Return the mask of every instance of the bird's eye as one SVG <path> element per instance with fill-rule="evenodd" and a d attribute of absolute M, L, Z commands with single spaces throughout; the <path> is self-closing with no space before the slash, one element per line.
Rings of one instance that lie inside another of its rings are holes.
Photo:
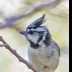
<path fill-rule="evenodd" d="M 38 32 L 34 32 L 34 34 L 38 34 Z"/>
<path fill-rule="evenodd" d="M 29 31 L 30 35 L 31 34 L 35 33 L 33 31 Z"/>

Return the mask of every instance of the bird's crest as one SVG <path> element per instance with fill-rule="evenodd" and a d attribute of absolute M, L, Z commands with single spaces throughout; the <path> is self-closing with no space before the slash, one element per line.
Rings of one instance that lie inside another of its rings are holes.
<path fill-rule="evenodd" d="M 36 20 L 27 27 L 27 29 L 29 29 L 33 28 L 34 29 L 38 27 L 46 21 L 45 16 L 47 14 L 43 14 L 43 16 Z"/>

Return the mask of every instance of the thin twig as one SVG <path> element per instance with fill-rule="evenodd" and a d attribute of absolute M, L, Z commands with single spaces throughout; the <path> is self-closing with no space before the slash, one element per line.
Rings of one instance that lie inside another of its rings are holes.
<path fill-rule="evenodd" d="M 0 44 L 0 47 L 6 46 L 6 44 Z"/>
<path fill-rule="evenodd" d="M 3 46 L 7 47 L 5 48 L 7 49 L 18 58 L 20 62 L 22 62 L 27 65 L 27 67 L 33 71 L 33 72 L 37 72 L 32 66 L 32 65 L 21 57 L 16 51 L 17 50 L 13 50 L 5 41 L 2 37 L 1 35 L 0 37 L 0 41 L 1 41 L 5 44 L 0 44 L 1 48 Z"/>

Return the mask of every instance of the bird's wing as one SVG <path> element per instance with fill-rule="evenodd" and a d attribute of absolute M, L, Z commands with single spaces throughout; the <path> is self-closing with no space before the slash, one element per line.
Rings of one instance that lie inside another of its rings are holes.
<path fill-rule="evenodd" d="M 55 45 L 59 54 L 60 57 L 60 49 L 58 45 L 55 41 L 53 41 L 54 47 Z"/>

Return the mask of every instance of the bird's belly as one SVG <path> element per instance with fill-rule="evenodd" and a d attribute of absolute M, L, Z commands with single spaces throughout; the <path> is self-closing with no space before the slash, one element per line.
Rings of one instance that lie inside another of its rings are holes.
<path fill-rule="evenodd" d="M 48 68 L 50 70 L 55 70 L 57 68 L 59 61 L 59 57 L 57 57 L 54 55 L 55 56 L 50 56 L 43 51 L 44 52 L 40 51 L 39 53 L 39 50 L 37 51 L 33 49 L 31 50 L 32 49 L 28 50 L 28 55 L 29 61 L 33 66 L 34 67 L 39 70 L 41 70 L 45 68 Z"/>

